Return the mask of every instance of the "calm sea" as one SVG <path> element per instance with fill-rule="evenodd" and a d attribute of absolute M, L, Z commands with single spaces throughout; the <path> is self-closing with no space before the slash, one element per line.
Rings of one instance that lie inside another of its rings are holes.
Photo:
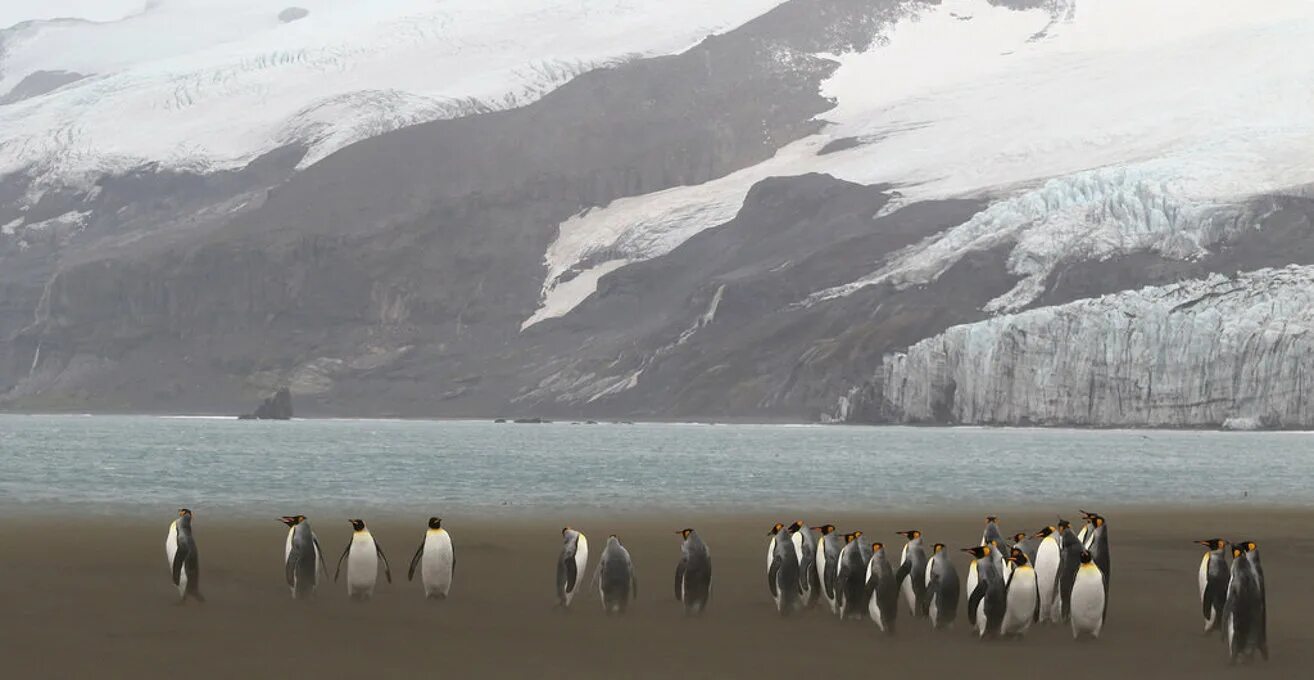
<path fill-rule="evenodd" d="M 936 507 L 1101 504 L 1171 505 L 1195 503 L 1314 505 L 1314 434 L 1018 429 L 666 424 L 501 424 L 467 421 L 312 420 L 261 422 L 198 418 L 0 415 L 0 502 L 8 511 L 76 508 L 85 511 L 170 510 L 180 505 L 245 514 L 282 514 L 310 509 L 468 510 L 528 513 L 565 509 L 616 511 L 687 508 L 723 511 L 821 507 L 838 510 L 930 509 Z"/>

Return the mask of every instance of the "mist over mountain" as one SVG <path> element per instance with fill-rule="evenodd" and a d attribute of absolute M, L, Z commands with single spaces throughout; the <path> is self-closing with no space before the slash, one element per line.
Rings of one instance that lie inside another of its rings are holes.
<path fill-rule="evenodd" d="M 1304 0 L 664 0 L 449 0 L 439 1 L 66 0 L 0 10 L 0 409 L 236 413 L 283 384 L 296 395 L 298 415 L 765 419 L 1116 426 L 1314 426 L 1304 375 L 1314 369 L 1314 5 Z"/>

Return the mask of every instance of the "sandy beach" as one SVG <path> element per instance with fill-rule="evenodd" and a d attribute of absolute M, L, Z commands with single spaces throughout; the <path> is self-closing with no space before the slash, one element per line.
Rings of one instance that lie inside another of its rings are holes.
<path fill-rule="evenodd" d="M 223 519 L 197 512 L 194 524 L 207 603 L 178 606 L 161 547 L 172 511 L 165 509 L 159 521 L 73 516 L 14 516 L 0 524 L 0 639 L 8 677 L 433 677 L 596 677 L 785 678 L 849 672 L 943 677 L 1021 669 L 1025 678 L 1056 667 L 1067 678 L 1202 678 L 1257 674 L 1295 678 L 1314 664 L 1314 632 L 1308 625 L 1314 602 L 1314 512 L 1293 510 L 1161 510 L 1096 508 L 1109 518 L 1113 569 L 1109 618 L 1101 641 L 1076 645 L 1064 629 L 1043 626 L 1021 640 L 984 643 L 971 637 L 961 612 L 955 629 L 939 634 L 901 610 L 897 636 L 881 637 L 870 622 L 841 624 L 819 608 L 783 621 L 772 608 L 764 577 L 764 535 L 772 522 L 798 519 L 791 515 L 683 516 L 671 512 L 610 520 L 596 515 L 572 518 L 548 513 L 529 520 L 447 516 L 459 558 L 452 598 L 440 604 L 423 600 L 419 583 L 406 583 L 405 570 L 423 532 L 424 518 L 366 517 L 392 564 L 393 584 L 380 583 L 373 602 L 348 602 L 343 583 L 324 585 L 314 602 L 293 602 L 283 582 L 281 561 L 285 528 L 274 518 Z M 1191 540 L 1215 536 L 1259 541 L 1268 580 L 1270 663 L 1230 670 L 1221 641 L 1202 635 L 1195 581 L 1200 552 Z M 566 522 L 588 533 L 597 552 L 611 532 L 619 535 L 633 554 L 639 579 L 639 600 L 625 618 L 606 618 L 594 592 L 582 593 L 569 613 L 554 609 L 553 581 L 560 529 Z M 834 522 L 843 530 L 857 528 L 899 550 L 898 529 L 920 528 L 928 543 L 942 541 L 955 548 L 976 543 L 986 509 L 931 516 L 801 514 L 810 523 Z M 696 527 L 711 547 L 714 563 L 713 598 L 705 618 L 687 621 L 672 596 L 673 570 L 679 554 L 677 529 Z M 332 569 L 349 535 L 347 516 L 311 515 Z M 1001 513 L 1005 533 L 1036 530 L 1054 514 Z"/>

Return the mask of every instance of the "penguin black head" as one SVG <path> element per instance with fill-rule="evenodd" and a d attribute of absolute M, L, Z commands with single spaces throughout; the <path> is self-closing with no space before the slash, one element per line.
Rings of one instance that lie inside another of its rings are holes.
<path fill-rule="evenodd" d="M 685 528 L 678 532 L 682 537 L 684 539 L 688 539 L 690 535 L 694 530 L 691 528 Z"/>
<path fill-rule="evenodd" d="M 365 522 L 360 519 L 349 519 L 348 521 L 352 526 L 355 531 L 359 532 L 365 530 Z"/>
<path fill-rule="evenodd" d="M 989 548 L 986 546 L 977 546 L 973 547 L 960 549 L 961 551 L 969 554 L 978 559 L 986 557 L 989 553 Z"/>
<path fill-rule="evenodd" d="M 1057 530 L 1061 532 L 1070 528 L 1071 525 L 1070 522 L 1064 519 L 1060 519 L 1057 524 Z"/>
<path fill-rule="evenodd" d="M 1095 515 L 1089 518 L 1093 525 L 1098 528 L 1105 524 L 1105 519 L 1101 516 Z"/>
<path fill-rule="evenodd" d="M 777 535 L 786 526 L 781 523 L 776 522 L 773 527 L 768 533 L 768 535 Z"/>
<path fill-rule="evenodd" d="M 430 517 L 428 521 L 428 527 L 431 529 L 440 529 L 442 520 L 437 517 Z"/>
<path fill-rule="evenodd" d="M 1024 551 L 1017 548 L 1013 548 L 1010 555 L 1007 560 L 1015 563 L 1016 566 L 1020 567 L 1028 564 L 1028 559 Z"/>
<path fill-rule="evenodd" d="M 883 543 L 879 542 L 873 542 L 871 546 L 873 553 L 879 552 L 884 548 Z"/>
<path fill-rule="evenodd" d="M 1085 564 L 1091 563 L 1092 559 L 1093 559 L 1091 553 L 1087 550 L 1082 550 L 1080 557 L 1080 563 Z"/>
<path fill-rule="evenodd" d="M 568 526 L 564 527 L 561 532 L 563 536 L 572 529 Z"/>
<path fill-rule="evenodd" d="M 1225 544 L 1225 540 L 1218 538 L 1211 538 L 1213 539 L 1200 540 L 1196 540 L 1195 543 L 1206 547 L 1208 550 L 1213 551 L 1222 549 Z"/>
<path fill-rule="evenodd" d="M 985 519 L 986 523 L 989 524 L 997 522 L 998 518 L 997 516 L 986 516 Z"/>
<path fill-rule="evenodd" d="M 1242 557 L 1245 553 L 1245 552 L 1241 545 L 1234 543 L 1232 545 L 1232 556 L 1234 559 Z"/>
<path fill-rule="evenodd" d="M 921 537 L 921 532 L 918 530 L 908 530 L 896 532 L 896 534 L 902 536 L 906 537 L 909 541 L 914 540 Z"/>
<path fill-rule="evenodd" d="M 942 543 L 935 543 L 933 546 L 933 554 L 939 553 L 943 551 L 946 547 L 946 545 Z"/>
<path fill-rule="evenodd" d="M 1242 542 L 1242 545 L 1246 553 L 1247 552 L 1253 552 L 1257 550 L 1257 542 L 1247 540 Z"/>
<path fill-rule="evenodd" d="M 279 518 L 280 521 L 289 527 L 294 527 L 304 519 L 304 516 L 298 515 L 293 516 L 283 516 Z"/>
<path fill-rule="evenodd" d="M 1020 543 L 1026 540 L 1027 536 L 1025 532 L 1018 532 L 1011 537 L 1011 540 L 1015 543 Z"/>
<path fill-rule="evenodd" d="M 856 531 L 851 533 L 844 535 L 845 543 L 850 543 L 858 539 L 862 535 L 862 531 Z"/>
<path fill-rule="evenodd" d="M 836 527 L 832 524 L 825 524 L 819 527 L 812 527 L 812 530 L 821 532 L 820 533 L 824 536 L 828 535 L 836 531 Z"/>
<path fill-rule="evenodd" d="M 1055 532 L 1055 527 L 1051 526 L 1048 526 L 1043 528 L 1035 534 L 1034 533 L 1034 537 L 1041 538 L 1047 537 L 1051 535 Z"/>
<path fill-rule="evenodd" d="M 788 528 L 789 533 L 793 534 L 798 532 L 806 524 L 801 520 L 797 520 L 791 524 Z"/>
<path fill-rule="evenodd" d="M 178 511 L 178 515 L 181 517 L 186 516 L 192 516 L 192 511 L 187 508 L 180 508 Z"/>

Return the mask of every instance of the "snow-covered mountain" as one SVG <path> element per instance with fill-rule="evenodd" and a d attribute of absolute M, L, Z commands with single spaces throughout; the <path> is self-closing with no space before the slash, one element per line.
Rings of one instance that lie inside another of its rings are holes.
<path fill-rule="evenodd" d="M 215 408 L 285 382 L 323 412 L 754 417 L 897 421 L 1200 425 L 1236 420 L 1314 426 L 1297 381 L 1311 361 L 1294 318 L 1314 257 L 1314 0 L 741 0 L 730 2 L 616 0 L 309 2 L 277 8 L 254 0 L 177 0 L 147 3 L 64 1 L 29 14 L 1 13 L 0 120 L 0 336 L 11 338 L 0 369 L 0 390 L 13 408 Z M 1229 384 L 1207 366 L 1230 366 Z"/>

